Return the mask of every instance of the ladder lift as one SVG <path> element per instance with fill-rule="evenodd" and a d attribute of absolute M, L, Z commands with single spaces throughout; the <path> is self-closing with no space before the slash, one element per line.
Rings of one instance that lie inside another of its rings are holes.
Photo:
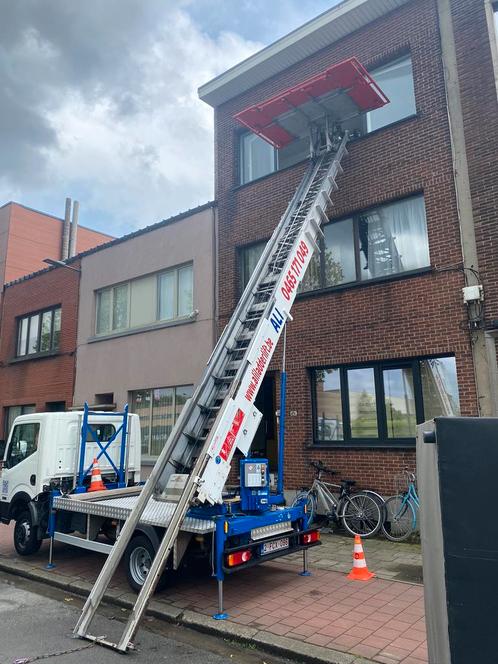
<path fill-rule="evenodd" d="M 327 210 L 332 204 L 330 194 L 337 189 L 336 179 L 342 171 L 341 162 L 345 155 L 350 132 L 343 125 L 364 113 L 383 106 L 388 100 L 368 73 L 355 58 L 350 58 L 262 103 L 244 110 L 234 118 L 278 149 L 306 136 L 310 138 L 310 161 L 304 176 L 266 247 L 230 320 L 219 339 L 191 399 L 185 405 L 103 568 L 85 604 L 74 631 L 80 637 L 126 652 L 168 559 L 188 510 L 197 504 L 222 504 L 224 485 L 230 471 L 232 457 L 236 448 L 247 456 L 262 415 L 253 404 L 286 322 L 292 320 L 291 310 L 298 288 L 313 254 L 317 249 L 322 224 L 328 221 Z M 150 499 L 171 501 L 172 485 L 177 493 L 173 514 L 119 641 L 114 643 L 90 634 L 89 629 L 105 592 Z"/>

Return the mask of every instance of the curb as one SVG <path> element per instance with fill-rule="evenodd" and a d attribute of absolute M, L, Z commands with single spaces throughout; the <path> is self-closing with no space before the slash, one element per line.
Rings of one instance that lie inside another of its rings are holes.
<path fill-rule="evenodd" d="M 264 651 L 286 657 L 292 660 L 308 664 L 375 664 L 373 661 L 353 654 L 318 646 L 255 628 L 226 621 L 215 621 L 209 616 L 186 609 L 177 608 L 152 599 L 147 609 L 147 614 L 167 622 L 180 624 L 190 629 L 246 644 L 255 645 Z M 49 571 L 32 566 L 17 560 L 0 559 L 0 570 L 11 574 L 43 583 L 87 598 L 94 584 L 83 581 L 78 577 L 71 578 L 53 571 Z M 120 607 L 129 609 L 133 607 L 136 597 L 134 593 L 109 589 L 104 596 L 105 601 Z"/>

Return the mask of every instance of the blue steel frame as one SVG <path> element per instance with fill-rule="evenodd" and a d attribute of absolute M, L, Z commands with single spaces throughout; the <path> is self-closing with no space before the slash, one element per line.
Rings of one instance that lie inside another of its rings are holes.
<path fill-rule="evenodd" d="M 90 411 L 88 405 L 85 401 L 81 433 L 79 467 L 77 482 L 75 489 L 75 493 L 84 493 L 87 489 L 83 482 L 92 470 L 93 462 L 86 470 L 84 467 L 85 456 L 88 433 L 90 433 L 92 440 L 97 443 L 100 450 L 97 456 L 97 460 L 103 456 L 105 456 L 114 470 L 118 479 L 117 483 L 113 483 L 112 488 L 122 488 L 126 486 L 125 477 L 126 448 L 127 442 L 128 408 L 128 404 L 125 405 L 123 412 L 102 412 Z M 96 431 L 89 422 L 89 415 L 108 416 L 122 416 L 123 419 L 121 424 L 105 444 L 100 440 Z M 121 432 L 121 438 L 119 467 L 117 467 L 109 455 L 107 451 L 110 446 Z"/>

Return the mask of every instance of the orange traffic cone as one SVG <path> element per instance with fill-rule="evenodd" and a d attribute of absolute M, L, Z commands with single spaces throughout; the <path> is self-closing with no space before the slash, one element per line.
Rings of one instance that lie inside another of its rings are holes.
<path fill-rule="evenodd" d="M 368 570 L 363 550 L 361 539 L 360 535 L 355 535 L 353 555 L 353 567 L 351 571 L 347 576 L 348 579 L 353 580 L 367 581 L 376 575 Z"/>
<path fill-rule="evenodd" d="M 90 486 L 87 492 L 91 492 L 105 490 L 106 488 L 103 482 L 98 464 L 97 458 L 94 458 L 93 463 Z"/>

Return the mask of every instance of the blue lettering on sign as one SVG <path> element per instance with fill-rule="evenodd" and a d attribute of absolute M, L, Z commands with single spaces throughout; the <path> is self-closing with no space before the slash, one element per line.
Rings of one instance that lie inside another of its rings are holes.
<path fill-rule="evenodd" d="M 279 332 L 284 320 L 284 318 L 280 311 L 279 311 L 277 307 L 275 307 L 271 315 L 270 320 L 270 321 L 276 332 Z"/>

